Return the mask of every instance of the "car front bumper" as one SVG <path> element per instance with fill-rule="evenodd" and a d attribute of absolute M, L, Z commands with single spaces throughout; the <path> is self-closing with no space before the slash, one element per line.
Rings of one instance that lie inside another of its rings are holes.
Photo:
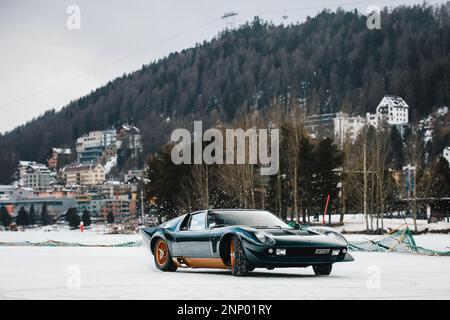
<path fill-rule="evenodd" d="M 247 258 L 252 265 L 256 267 L 272 268 L 287 267 L 306 267 L 318 264 L 327 264 L 341 262 L 354 261 L 353 257 L 348 252 L 342 253 L 343 249 L 348 250 L 346 246 L 333 247 L 335 246 L 317 247 L 309 247 L 293 246 L 289 247 L 258 245 L 248 242 L 244 244 L 245 253 Z M 269 254 L 267 250 L 271 248 L 274 252 L 278 249 L 286 249 L 286 255 Z M 328 254 L 316 254 L 316 249 L 329 249 Z M 332 250 L 340 250 L 339 255 L 331 255 Z"/>

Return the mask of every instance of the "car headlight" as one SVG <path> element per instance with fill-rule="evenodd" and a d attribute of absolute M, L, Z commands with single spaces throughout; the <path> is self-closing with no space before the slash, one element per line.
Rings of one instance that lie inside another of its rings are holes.
<path fill-rule="evenodd" d="M 325 235 L 326 235 L 337 240 L 340 240 L 347 244 L 348 244 L 348 242 L 345 237 L 340 234 L 336 232 L 331 231 L 327 231 L 326 233 L 325 231 Z"/>
<path fill-rule="evenodd" d="M 275 241 L 274 237 L 266 232 L 262 231 L 256 231 L 255 234 L 256 238 L 262 242 L 263 243 L 268 245 L 272 245 L 275 244 L 276 241 Z"/>

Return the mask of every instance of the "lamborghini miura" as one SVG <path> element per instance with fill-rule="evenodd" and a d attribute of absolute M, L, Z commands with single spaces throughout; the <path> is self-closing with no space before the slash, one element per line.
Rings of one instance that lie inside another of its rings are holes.
<path fill-rule="evenodd" d="M 292 228 L 270 212 L 263 210 L 212 209 L 195 212 L 183 215 L 166 222 L 156 227 L 149 227 L 141 229 L 145 245 L 153 254 L 156 267 L 163 271 L 175 271 L 179 267 L 202 268 L 213 268 L 230 269 L 233 276 L 242 276 L 257 268 L 308 267 L 312 265 L 315 275 L 329 275 L 332 269 L 332 264 L 338 262 L 353 261 L 353 257 L 348 253 L 348 244 L 345 238 L 338 232 L 330 228 L 316 227 L 309 227 L 296 225 Z"/>

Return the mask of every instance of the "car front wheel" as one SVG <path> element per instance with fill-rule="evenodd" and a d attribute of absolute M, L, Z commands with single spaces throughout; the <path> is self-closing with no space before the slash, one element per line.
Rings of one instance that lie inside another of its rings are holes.
<path fill-rule="evenodd" d="M 313 268 L 315 275 L 321 276 L 319 275 L 329 275 L 331 272 L 332 268 L 332 264 L 321 264 L 319 265 L 313 265 Z"/>
<path fill-rule="evenodd" d="M 243 276 L 253 269 L 246 257 L 244 249 L 241 240 L 235 235 L 230 242 L 230 264 L 231 272 L 233 276 Z"/>

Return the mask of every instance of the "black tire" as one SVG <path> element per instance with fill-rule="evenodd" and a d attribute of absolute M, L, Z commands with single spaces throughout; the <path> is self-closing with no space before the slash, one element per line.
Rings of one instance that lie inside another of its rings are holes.
<path fill-rule="evenodd" d="M 332 270 L 332 264 L 321 264 L 319 265 L 313 265 L 313 268 L 315 275 L 319 276 L 323 275 L 327 275 L 326 276 L 330 274 Z"/>
<path fill-rule="evenodd" d="M 233 276 L 245 276 L 248 272 L 252 270 L 252 267 L 246 258 L 244 249 L 240 240 L 237 236 L 234 236 L 231 241 L 230 246 L 230 264 L 231 272 Z"/>
<path fill-rule="evenodd" d="M 160 270 L 166 272 L 173 272 L 177 270 L 177 265 L 173 262 L 168 245 L 167 244 L 163 239 L 158 239 L 154 247 L 153 253 L 156 267 Z"/>

